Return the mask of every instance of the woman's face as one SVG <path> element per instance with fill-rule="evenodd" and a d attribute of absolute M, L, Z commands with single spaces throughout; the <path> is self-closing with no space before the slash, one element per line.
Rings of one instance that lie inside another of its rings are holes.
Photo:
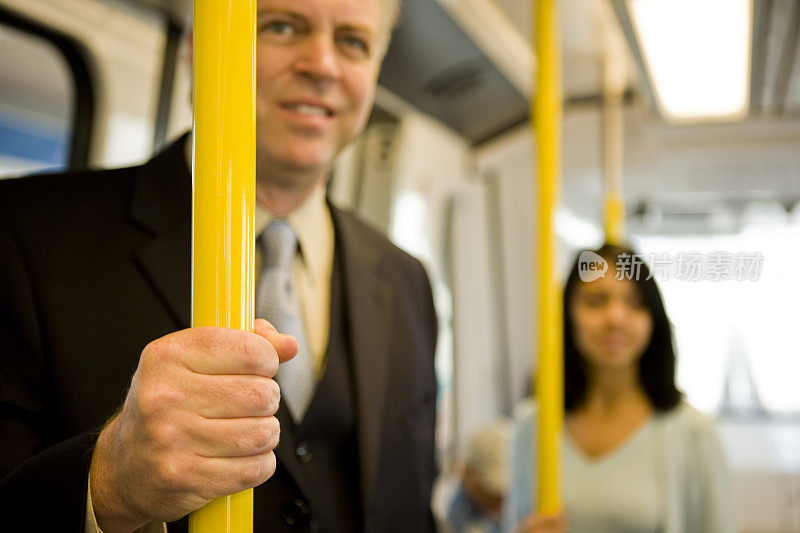
<path fill-rule="evenodd" d="M 617 280 L 612 274 L 591 282 L 578 282 L 572 297 L 570 316 L 573 328 L 574 341 L 579 352 L 592 369 L 597 370 L 627 369 L 638 364 L 639 359 L 648 346 L 652 334 L 653 322 L 652 317 L 645 305 L 643 297 L 633 281 L 626 279 Z"/>

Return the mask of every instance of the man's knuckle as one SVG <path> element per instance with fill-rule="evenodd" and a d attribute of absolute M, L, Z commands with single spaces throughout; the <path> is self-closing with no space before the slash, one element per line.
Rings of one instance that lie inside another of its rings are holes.
<path fill-rule="evenodd" d="M 197 488 L 196 493 L 201 499 L 209 501 L 214 499 L 222 495 L 231 493 L 232 492 L 227 492 L 225 486 L 218 486 L 221 484 L 207 483 L 203 483 Z"/>
<path fill-rule="evenodd" d="M 158 349 L 158 340 L 150 342 L 145 346 L 140 355 L 140 365 L 146 364 L 154 355 L 154 354 Z"/>
<path fill-rule="evenodd" d="M 267 417 L 260 421 L 259 426 L 261 427 L 260 431 L 263 438 L 259 449 L 265 451 L 274 449 L 278 444 L 280 436 L 280 424 L 276 417 Z"/>
<path fill-rule="evenodd" d="M 277 413 L 280 404 L 281 394 L 279 384 L 275 380 L 269 379 L 266 386 L 268 393 L 268 401 L 266 405 L 266 415 L 271 416 Z"/>
<path fill-rule="evenodd" d="M 156 364 L 179 357 L 183 350 L 183 345 L 177 337 L 173 336 L 165 336 L 148 344 L 143 352 L 143 356 L 145 356 L 150 364 Z"/>
<path fill-rule="evenodd" d="M 153 390 L 153 387 L 143 384 L 140 388 L 138 393 L 135 398 L 135 405 L 138 412 L 142 414 L 146 418 L 150 418 L 157 412 L 159 404 L 156 398 L 156 394 Z"/>
<path fill-rule="evenodd" d="M 165 411 L 174 406 L 180 401 L 181 394 L 173 387 L 151 384 L 143 386 L 137 399 L 137 407 L 144 416 L 149 417 L 156 417 Z"/>
<path fill-rule="evenodd" d="M 269 417 L 268 420 L 272 428 L 272 432 L 271 433 L 272 439 L 270 443 L 270 449 L 274 449 L 278 446 L 280 438 L 281 432 L 281 428 L 280 423 L 277 417 Z"/>
<path fill-rule="evenodd" d="M 257 374 L 262 365 L 263 355 L 261 347 L 257 342 L 257 339 L 252 335 L 242 335 L 240 338 L 240 342 L 239 351 L 243 367 L 248 374 Z"/>
<path fill-rule="evenodd" d="M 152 433 L 154 442 L 160 449 L 169 449 L 173 443 L 175 443 L 179 438 L 179 430 L 172 423 L 166 422 L 154 426 Z"/>
<path fill-rule="evenodd" d="M 265 353 L 264 360 L 264 366 L 265 370 L 264 374 L 268 377 L 272 378 L 277 374 L 280 362 L 276 350 L 270 343 Z"/>
<path fill-rule="evenodd" d="M 261 458 L 262 470 L 262 478 L 259 482 L 262 483 L 270 478 L 275 473 L 277 465 L 277 460 L 274 452 L 272 451 L 265 454 L 262 454 Z"/>
<path fill-rule="evenodd" d="M 263 467 L 259 461 L 248 461 L 242 466 L 239 477 L 241 484 L 246 487 L 253 487 L 261 482 Z"/>
<path fill-rule="evenodd" d="M 272 431 L 270 427 L 260 421 L 258 421 L 253 427 L 251 431 L 251 441 L 253 449 L 259 450 L 264 449 L 269 445 Z"/>
<path fill-rule="evenodd" d="M 185 478 L 182 473 L 182 470 L 178 462 L 174 460 L 168 460 L 167 458 L 163 458 L 156 462 L 154 470 L 155 475 L 160 484 L 169 489 L 174 490 L 180 486 L 181 486 Z"/>
<path fill-rule="evenodd" d="M 244 389 L 246 392 L 247 401 L 251 408 L 256 411 L 263 410 L 269 401 L 269 393 L 265 386 L 260 381 L 254 380 L 247 385 Z"/>

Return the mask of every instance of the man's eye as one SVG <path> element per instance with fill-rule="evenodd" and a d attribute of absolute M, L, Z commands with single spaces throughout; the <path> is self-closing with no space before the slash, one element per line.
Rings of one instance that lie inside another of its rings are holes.
<path fill-rule="evenodd" d="M 366 50 L 367 49 L 367 45 L 362 39 L 354 37 L 345 37 L 345 43 L 352 47 L 359 48 Z"/>
<path fill-rule="evenodd" d="M 362 38 L 354 36 L 343 36 L 340 41 L 348 48 L 357 51 L 362 54 L 367 54 L 369 50 L 369 47 L 366 41 Z"/>
<path fill-rule="evenodd" d="M 269 21 L 271 22 L 264 23 L 261 27 L 261 31 L 265 31 L 273 34 L 280 35 L 288 35 L 294 32 L 294 27 L 290 23 L 283 21 Z"/>

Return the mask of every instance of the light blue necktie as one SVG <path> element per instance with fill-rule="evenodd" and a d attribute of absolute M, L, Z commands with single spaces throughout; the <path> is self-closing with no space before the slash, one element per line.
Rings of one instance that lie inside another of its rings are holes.
<path fill-rule="evenodd" d="M 313 395 L 315 387 L 315 379 L 312 359 L 305 336 L 297 292 L 294 287 L 292 276 L 292 263 L 299 246 L 294 231 L 286 220 L 276 219 L 269 224 L 261 236 L 263 251 L 263 266 L 256 295 L 256 316 L 270 321 L 279 332 L 291 335 L 296 338 L 299 344 L 298 354 L 288 362 L 281 364 L 276 378 L 281 388 L 281 397 L 296 423 L 302 421 Z"/>

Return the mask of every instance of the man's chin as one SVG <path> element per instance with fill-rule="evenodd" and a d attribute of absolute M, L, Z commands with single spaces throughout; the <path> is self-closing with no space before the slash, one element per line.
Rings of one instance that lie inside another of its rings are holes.
<path fill-rule="evenodd" d="M 260 159 L 257 168 L 257 178 L 259 182 L 278 184 L 285 187 L 296 186 L 303 188 L 309 185 L 313 185 L 330 172 L 333 158 L 329 157 L 309 157 L 309 154 L 305 154 L 301 157 L 290 157 L 286 156 L 278 158 Z"/>

